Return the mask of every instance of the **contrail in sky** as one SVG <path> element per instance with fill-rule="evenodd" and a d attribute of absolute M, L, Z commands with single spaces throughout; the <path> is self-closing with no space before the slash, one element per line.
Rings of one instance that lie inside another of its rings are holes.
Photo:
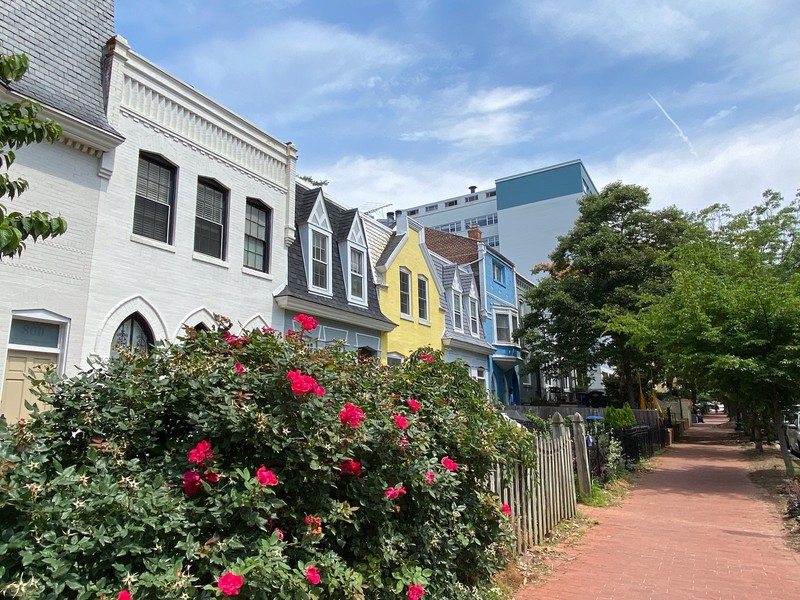
<path fill-rule="evenodd" d="M 670 116 L 667 112 L 657 100 L 650 94 L 648 95 L 651 99 L 675 128 L 679 134 L 680 137 L 685 141 L 689 148 L 692 155 L 698 158 L 698 155 L 691 142 L 678 125 Z"/>

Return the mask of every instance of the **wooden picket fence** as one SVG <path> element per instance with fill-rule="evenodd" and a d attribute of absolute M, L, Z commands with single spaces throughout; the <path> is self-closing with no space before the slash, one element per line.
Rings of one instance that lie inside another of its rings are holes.
<path fill-rule="evenodd" d="M 509 503 L 516 539 L 516 551 L 522 553 L 532 546 L 541 544 L 547 535 L 559 522 L 576 514 L 577 502 L 573 464 L 573 444 L 571 432 L 562 425 L 554 426 L 554 436 L 550 438 L 541 435 L 536 438 L 537 461 L 535 470 L 518 465 L 505 474 L 499 466 L 491 476 L 489 484 L 492 490 L 499 495 L 501 503 Z M 586 444 L 584 438 L 577 442 Z"/>

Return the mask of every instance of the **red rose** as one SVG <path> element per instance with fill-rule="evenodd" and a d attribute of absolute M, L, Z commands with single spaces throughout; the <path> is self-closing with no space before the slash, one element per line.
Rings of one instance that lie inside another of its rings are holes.
<path fill-rule="evenodd" d="M 406 417 L 394 413 L 393 418 L 397 426 L 402 430 L 406 429 L 408 426 L 408 421 Z"/>
<path fill-rule="evenodd" d="M 210 472 L 204 472 L 201 476 L 203 480 L 211 484 L 219 482 L 219 477 L 217 473 L 208 471 Z"/>
<path fill-rule="evenodd" d="M 211 448 L 211 444 L 207 441 L 203 440 L 196 445 L 189 453 L 188 457 L 188 461 L 197 464 L 202 464 L 205 460 L 214 461 L 214 454 Z"/>
<path fill-rule="evenodd" d="M 236 362 L 234 367 L 236 372 L 239 374 L 242 374 L 246 372 L 246 368 L 239 362 Z"/>
<path fill-rule="evenodd" d="M 123 590 L 118 593 L 117 600 L 131 600 L 131 596 L 130 592 L 126 590 Z"/>
<path fill-rule="evenodd" d="M 237 575 L 229 571 L 222 575 L 218 580 L 217 585 L 224 595 L 229 596 L 234 596 L 239 594 L 239 590 L 243 584 L 243 578 L 241 575 Z"/>
<path fill-rule="evenodd" d="M 262 465 L 256 472 L 256 477 L 260 485 L 265 486 L 274 486 L 279 484 L 279 480 L 277 478 L 271 470 L 267 470 L 265 466 Z"/>
<path fill-rule="evenodd" d="M 410 399 L 406 401 L 408 405 L 414 414 L 416 414 L 419 410 L 421 408 L 421 404 L 415 399 Z"/>
<path fill-rule="evenodd" d="M 305 575 L 307 580 L 314 585 L 318 585 L 320 583 L 321 577 L 315 566 L 308 566 L 305 571 Z"/>
<path fill-rule="evenodd" d="M 419 359 L 426 362 L 431 363 L 435 360 L 434 359 L 431 355 L 427 354 L 419 354 Z"/>
<path fill-rule="evenodd" d="M 501 505 L 501 511 L 508 517 L 512 516 L 511 515 L 511 510 L 509 504 L 505 503 Z"/>
<path fill-rule="evenodd" d="M 294 321 L 300 324 L 305 331 L 310 331 L 318 327 L 318 323 L 313 317 L 302 314 L 295 316 Z"/>
<path fill-rule="evenodd" d="M 360 426 L 361 421 L 365 421 L 365 415 L 361 409 L 351 403 L 346 403 L 344 408 L 340 411 L 339 415 L 341 423 L 357 428 Z"/>
<path fill-rule="evenodd" d="M 441 461 L 442 466 L 449 471 L 456 471 L 458 468 L 458 464 L 454 461 L 448 457 L 444 457 Z"/>
<path fill-rule="evenodd" d="M 352 460 L 343 460 L 340 467 L 342 474 L 346 475 L 359 476 L 362 474 L 362 470 L 360 462 Z"/>
<path fill-rule="evenodd" d="M 192 496 L 196 494 L 202 487 L 200 475 L 197 471 L 186 471 L 183 476 L 183 490 L 187 495 Z"/>
<path fill-rule="evenodd" d="M 432 483 L 435 479 L 435 475 L 434 473 L 430 471 L 426 471 L 425 476 L 425 481 L 428 483 Z"/>
<path fill-rule="evenodd" d="M 413 584 L 408 588 L 407 596 L 409 600 L 420 600 L 424 595 L 424 590 L 423 586 L 417 584 Z"/>

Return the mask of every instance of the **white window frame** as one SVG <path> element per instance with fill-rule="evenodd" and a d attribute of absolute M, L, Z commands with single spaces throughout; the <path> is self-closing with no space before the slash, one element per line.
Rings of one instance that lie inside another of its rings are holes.
<path fill-rule="evenodd" d="M 399 282 L 400 304 L 399 302 L 400 315 L 402 318 L 413 319 L 413 314 L 412 301 L 413 295 L 412 290 L 411 271 L 403 267 L 399 267 Z M 408 286 L 408 290 L 404 292 L 403 289 L 403 280 L 404 276 L 407 277 Z M 408 312 L 403 312 L 403 300 L 404 296 L 407 300 Z"/>
<path fill-rule="evenodd" d="M 320 228 L 309 225 L 309 272 L 308 270 L 309 279 L 308 283 L 310 291 L 321 293 L 328 295 L 332 295 L 332 262 L 331 258 L 332 254 L 332 237 L 331 233 Z M 324 286 L 316 285 L 314 281 L 314 267 L 315 263 L 324 265 L 326 281 Z M 322 239 L 326 256 L 324 261 L 317 260 L 314 255 L 315 245 L 314 246 L 315 235 Z"/>
<path fill-rule="evenodd" d="M 405 357 L 401 354 L 396 352 L 391 352 L 387 354 L 387 366 L 400 366 L 405 361 Z"/>
<path fill-rule="evenodd" d="M 57 372 L 61 375 L 65 373 L 69 335 L 71 323 L 71 319 L 50 311 L 42 309 L 32 310 L 12 310 L 12 318 L 9 324 L 9 342 L 6 349 L 28 352 L 33 352 L 43 354 L 50 354 L 56 356 Z M 56 347 L 10 343 L 10 329 L 14 321 L 21 322 L 43 323 L 49 325 L 55 325 L 59 327 L 59 337 Z"/>
<path fill-rule="evenodd" d="M 470 333 L 477 338 L 480 334 L 479 319 L 479 313 L 478 302 L 477 298 L 470 296 L 469 303 Z"/>
<path fill-rule="evenodd" d="M 518 318 L 516 310 L 512 309 L 496 309 L 494 312 L 494 316 L 495 344 L 518 346 L 518 344 L 513 337 L 513 331 L 518 328 Z M 500 339 L 499 330 L 499 323 L 500 317 L 506 317 L 508 320 L 508 341 Z"/>
<path fill-rule="evenodd" d="M 366 304 L 367 296 L 366 290 L 367 286 L 366 271 L 366 252 L 364 249 L 348 244 L 348 248 L 347 252 L 348 258 L 348 300 L 353 303 Z M 359 296 L 354 293 L 354 279 L 361 279 L 361 295 Z M 354 253 L 358 253 L 360 256 L 357 261 L 354 261 Z"/>
<path fill-rule="evenodd" d="M 429 323 L 429 283 L 427 278 L 422 275 L 418 275 L 417 280 L 418 317 L 421 323 Z"/>
<path fill-rule="evenodd" d="M 494 281 L 501 284 L 504 284 L 504 272 L 503 265 L 499 262 L 493 259 L 492 264 L 492 276 Z"/>
<path fill-rule="evenodd" d="M 453 290 L 452 295 L 453 305 L 452 309 L 453 319 L 453 326 L 456 331 L 460 332 L 464 332 L 463 306 L 462 293 L 456 290 Z"/>

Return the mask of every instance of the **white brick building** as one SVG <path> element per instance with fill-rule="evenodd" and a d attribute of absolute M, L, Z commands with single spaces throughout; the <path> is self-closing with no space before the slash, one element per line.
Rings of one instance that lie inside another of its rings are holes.
<path fill-rule="evenodd" d="M 26 371 L 53 363 L 61 374 L 68 374 L 85 365 L 88 355 L 109 356 L 115 344 L 136 344 L 176 338 L 183 326 L 211 326 L 214 312 L 230 317 L 238 328 L 273 324 L 273 292 L 286 282 L 288 244 L 294 239 L 294 190 L 296 151 L 293 145 L 279 142 L 130 50 L 123 38 L 113 38 L 113 1 L 89 0 L 59 8 L 59 18 L 47 20 L 42 12 L 25 10 L 24 0 L 11 0 L 0 7 L 0 52 L 26 52 L 32 69 L 19 85 L 0 92 L 4 99 L 26 96 L 40 101 L 65 130 L 62 143 L 33 145 L 18 151 L 12 174 L 29 179 L 31 189 L 12 204 L 15 210 L 45 209 L 65 217 L 69 230 L 62 237 L 29 245 L 21 257 L 0 261 L 0 414 L 11 420 L 25 415 L 23 400 L 31 400 Z"/>

